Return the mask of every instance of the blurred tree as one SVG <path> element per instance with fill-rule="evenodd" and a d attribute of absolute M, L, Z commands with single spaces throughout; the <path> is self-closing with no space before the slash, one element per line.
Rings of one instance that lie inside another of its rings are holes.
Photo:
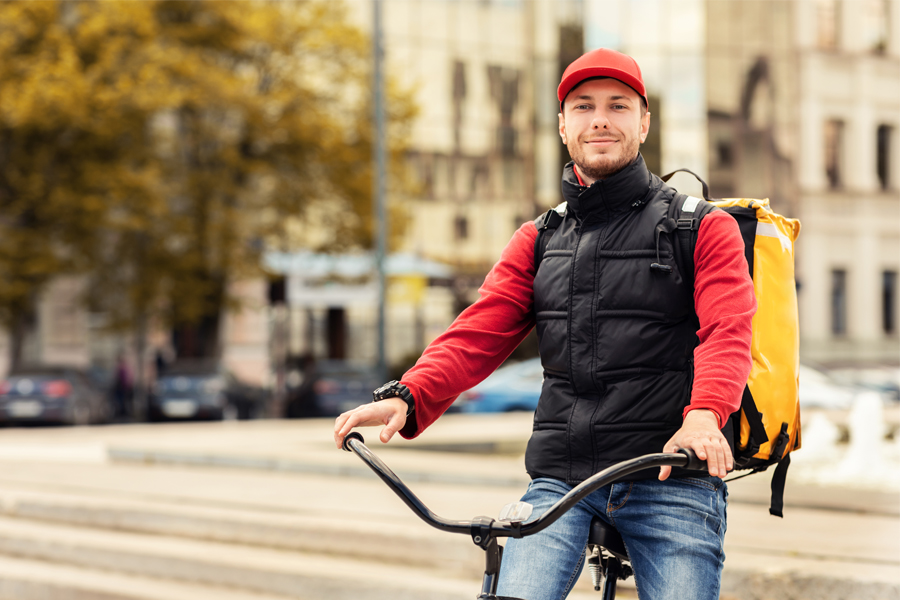
<path fill-rule="evenodd" d="M 310 228 L 329 233 L 318 237 L 318 246 L 330 249 L 371 245 L 371 143 L 368 41 L 348 20 L 340 2 L 312 0 L 297 2 L 148 1 L 144 2 L 0 2 L 0 279 L 0 320 L 13 334 L 13 363 L 19 359 L 23 332 L 42 286 L 57 273 L 78 271 L 92 274 L 90 302 L 109 316 L 112 327 L 132 329 L 142 356 L 149 323 L 154 319 L 175 325 L 183 355 L 215 356 L 219 350 L 218 327 L 230 280 L 260 274 L 260 255 L 264 248 L 291 246 L 290 230 Z M 415 111 L 409 94 L 389 90 L 390 146 L 398 182 L 404 142 Z"/>

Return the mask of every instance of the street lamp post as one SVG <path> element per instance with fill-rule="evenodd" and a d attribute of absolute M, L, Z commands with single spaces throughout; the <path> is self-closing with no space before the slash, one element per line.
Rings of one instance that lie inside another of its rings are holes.
<path fill-rule="evenodd" d="M 386 205 L 386 153 L 383 66 L 384 53 L 382 23 L 382 0 L 373 0 L 373 102 L 375 129 L 374 144 L 374 167 L 373 186 L 375 254 L 376 275 L 378 292 L 377 309 L 377 338 L 376 342 L 377 370 L 382 381 L 387 381 L 387 370 L 385 332 L 385 313 L 386 283 L 384 263 L 386 250 L 387 224 Z"/>

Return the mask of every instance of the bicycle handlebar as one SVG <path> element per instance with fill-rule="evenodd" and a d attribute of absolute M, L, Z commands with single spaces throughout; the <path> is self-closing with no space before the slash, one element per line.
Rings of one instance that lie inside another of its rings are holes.
<path fill-rule="evenodd" d="M 690 449 L 682 449 L 675 453 L 659 453 L 646 455 L 618 463 L 592 476 L 571 490 L 536 520 L 524 524 L 490 521 L 490 536 L 495 537 L 521 537 L 539 532 L 552 524 L 577 503 L 594 491 L 636 471 L 663 466 L 681 467 L 691 470 L 706 470 L 706 462 L 699 459 Z M 365 445 L 363 436 L 357 432 L 351 432 L 343 439 L 342 449 L 357 454 L 401 499 L 415 513 L 428 524 L 440 530 L 454 533 L 471 534 L 473 526 L 484 526 L 486 522 L 447 520 L 435 514 L 410 490 L 390 468 Z"/>

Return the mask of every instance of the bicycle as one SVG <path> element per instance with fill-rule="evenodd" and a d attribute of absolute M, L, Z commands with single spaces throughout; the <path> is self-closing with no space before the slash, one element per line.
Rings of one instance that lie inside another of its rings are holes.
<path fill-rule="evenodd" d="M 476 600 L 522 600 L 515 598 L 495 596 L 503 550 L 496 540 L 502 537 L 520 538 L 537 533 L 551 525 L 581 500 L 596 490 L 636 471 L 664 466 L 682 467 L 689 470 L 706 471 L 706 463 L 689 450 L 683 448 L 676 453 L 663 453 L 649 454 L 618 463 L 596 474 L 572 489 L 536 520 L 528 521 L 534 507 L 524 502 L 511 503 L 503 507 L 498 519 L 481 516 L 468 521 L 448 520 L 433 513 L 400 479 L 390 468 L 365 445 L 363 436 L 357 432 L 351 432 L 344 438 L 342 447 L 345 451 L 357 454 L 401 499 L 418 516 L 430 526 L 446 532 L 470 535 L 475 545 L 485 551 L 485 569 L 481 591 Z M 633 574 L 626 548 L 618 530 L 596 517 L 591 523 L 587 547 L 588 566 L 595 590 L 602 591 L 601 600 L 614 600 L 618 580 L 625 580 Z"/>

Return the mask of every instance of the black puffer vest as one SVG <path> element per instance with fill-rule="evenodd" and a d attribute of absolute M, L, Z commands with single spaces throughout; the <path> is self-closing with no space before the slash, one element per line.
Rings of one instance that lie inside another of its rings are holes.
<path fill-rule="evenodd" d="M 587 188 L 579 184 L 570 162 L 563 171 L 562 190 L 568 205 L 562 222 L 550 238 L 534 280 L 536 326 L 545 378 L 526 455 L 526 468 L 531 477 L 550 477 L 576 484 L 614 463 L 646 453 L 658 452 L 682 424 L 682 412 L 690 400 L 693 352 L 697 344 L 698 321 L 694 310 L 693 286 L 682 278 L 674 222 L 666 214 L 677 192 L 648 171 L 640 155 L 628 168 Z M 637 472 L 631 479 L 656 478 L 656 470 Z"/>

